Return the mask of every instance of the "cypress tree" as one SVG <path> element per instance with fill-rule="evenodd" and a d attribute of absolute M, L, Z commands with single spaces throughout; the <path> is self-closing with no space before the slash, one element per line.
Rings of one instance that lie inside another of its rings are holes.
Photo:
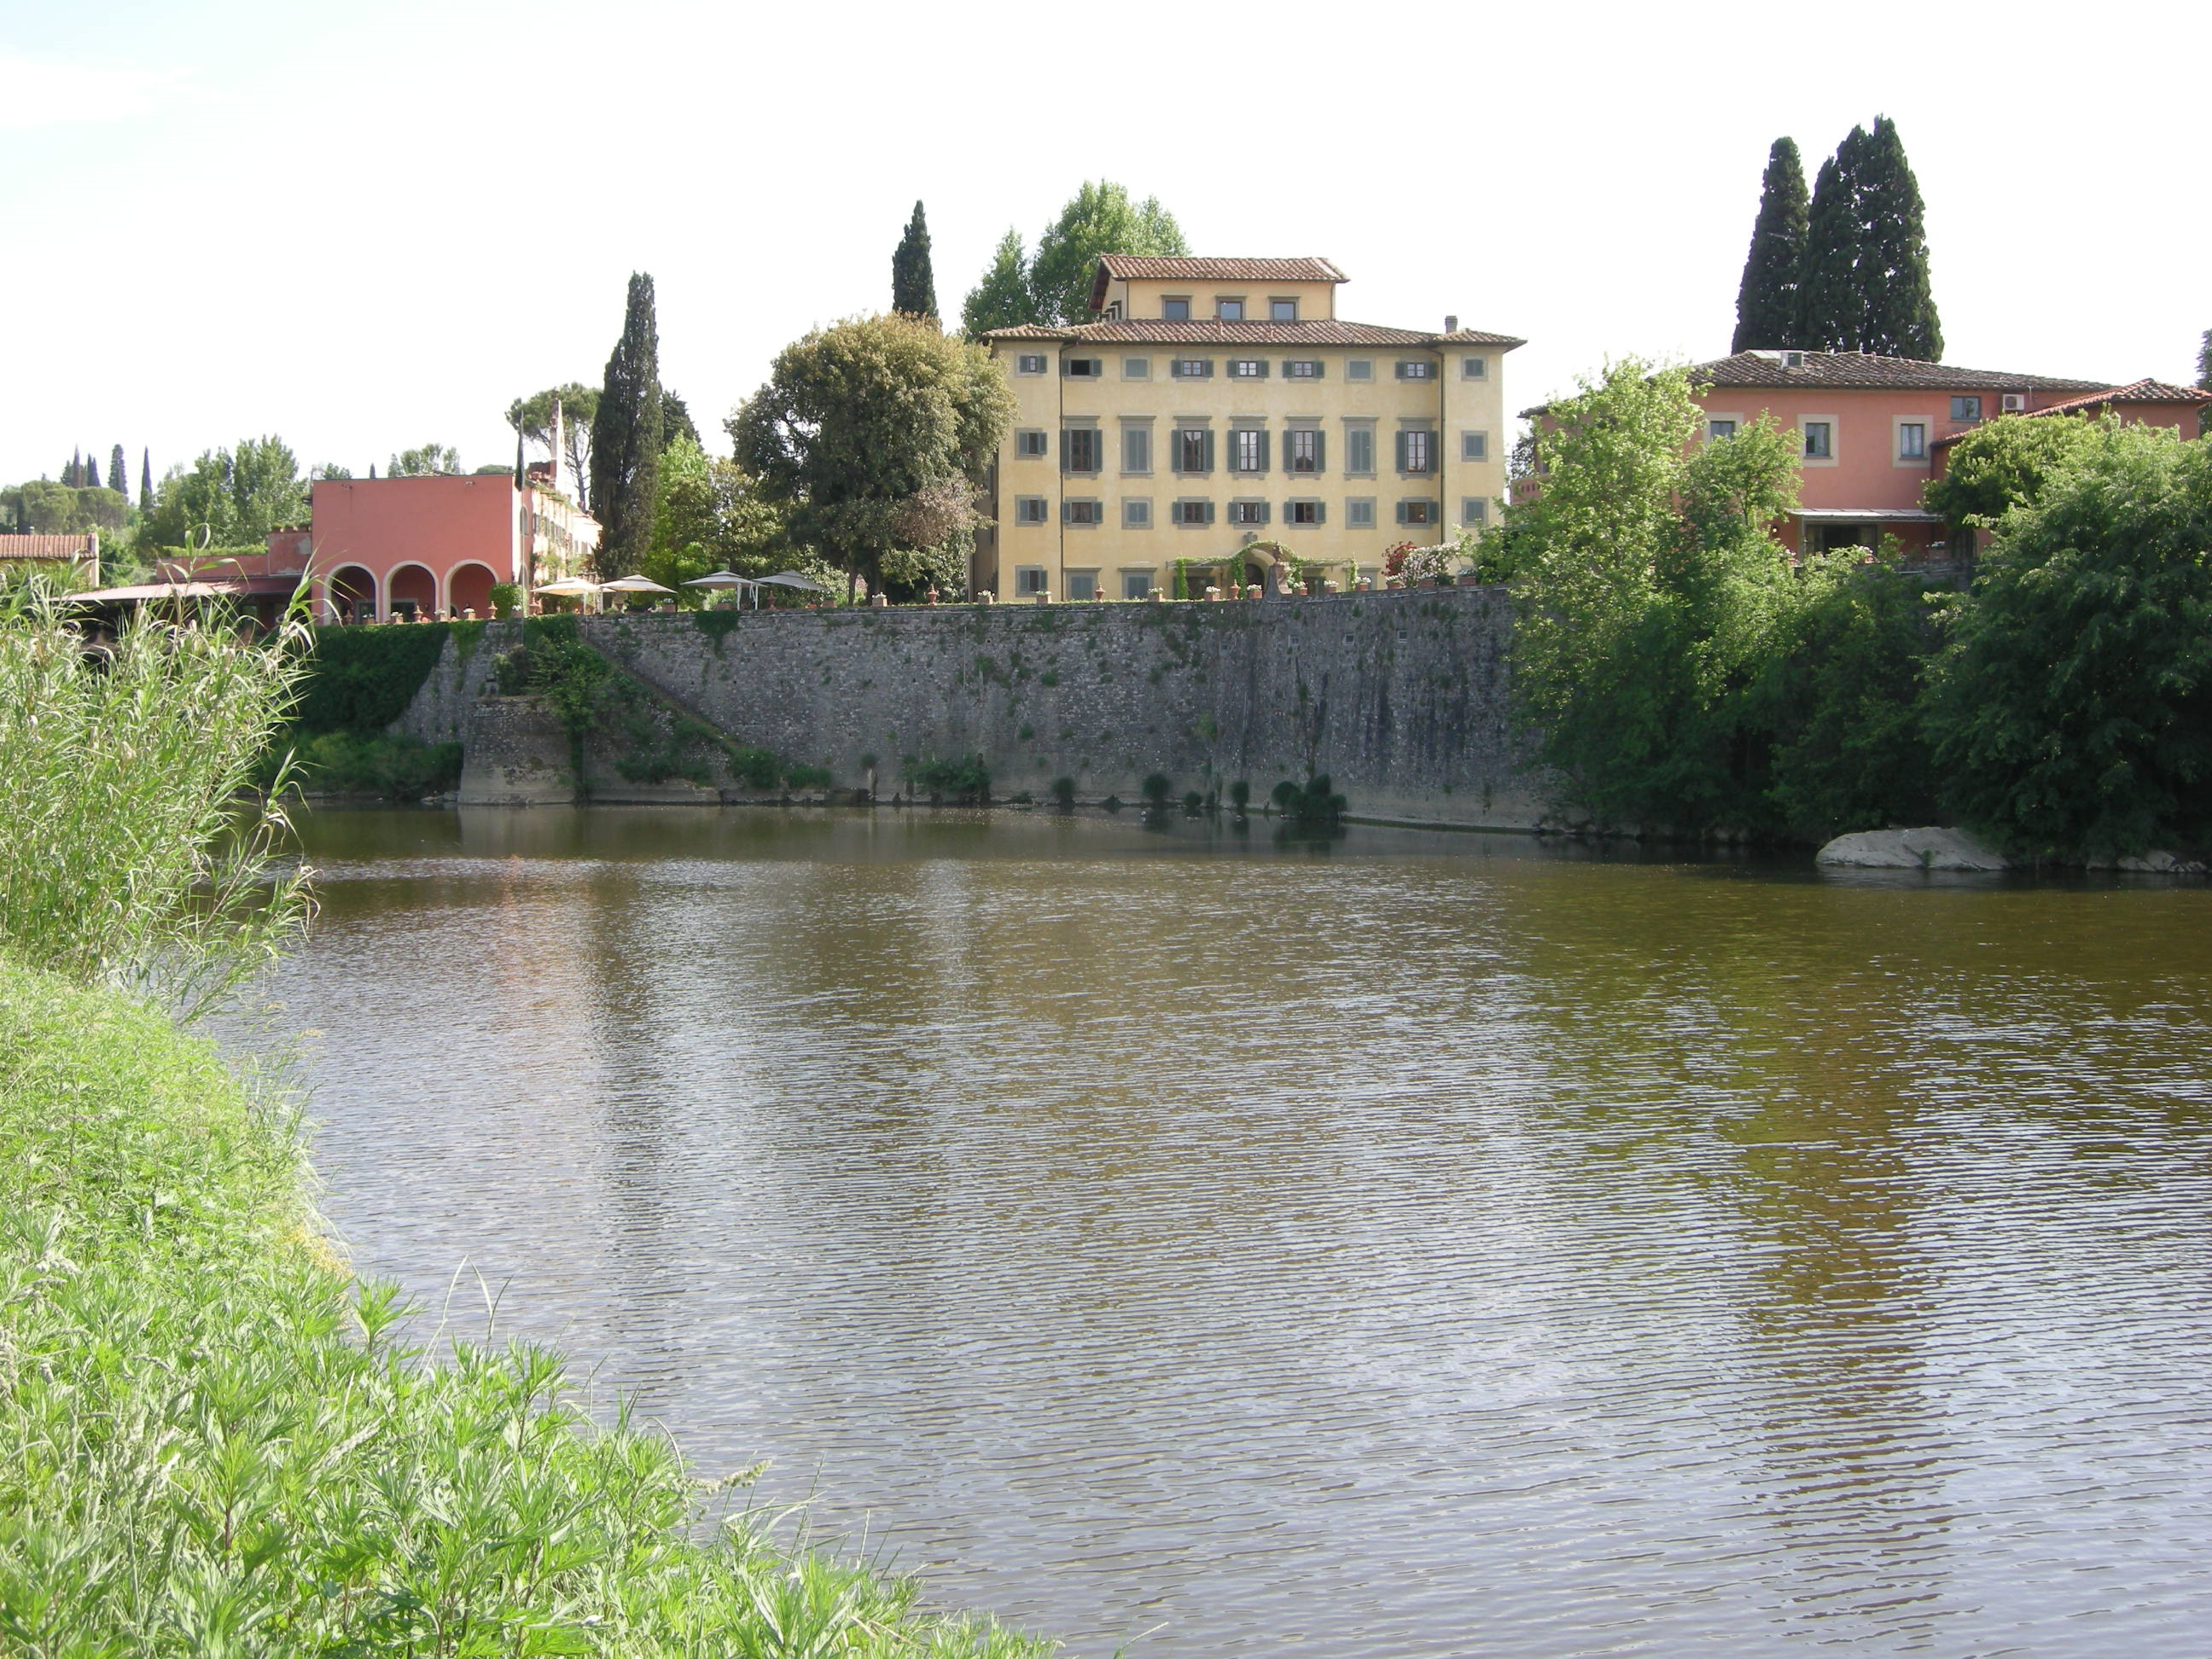
<path fill-rule="evenodd" d="M 2203 335 L 2197 362 L 2197 383 L 2200 387 L 2212 390 L 2212 329 L 2207 329 Z"/>
<path fill-rule="evenodd" d="M 82 480 L 82 452 L 81 447 L 73 451 L 72 460 L 64 466 L 61 481 L 65 485 L 71 488 L 81 488 Z"/>
<path fill-rule="evenodd" d="M 1855 197 L 1859 155 L 1866 140 L 1863 130 L 1855 127 L 1819 170 L 1810 200 L 1804 256 L 1801 270 L 1799 340 L 1803 348 L 1825 351 L 1859 350 L 1863 322 L 1854 264 L 1862 233 Z"/>
<path fill-rule="evenodd" d="M 1774 141 L 1763 179 L 1760 201 L 1737 300 L 1737 324 L 1730 351 L 1801 346 L 1799 283 L 1808 234 L 1808 197 L 1799 153 L 1793 139 L 1785 137 Z"/>
<path fill-rule="evenodd" d="M 118 443 L 113 446 L 111 455 L 108 475 L 108 487 L 124 498 L 127 506 L 129 497 L 129 489 L 127 477 L 127 460 L 124 447 Z"/>
<path fill-rule="evenodd" d="M 925 220 L 923 204 L 919 199 L 892 259 L 893 312 L 937 320 L 939 315 L 934 291 L 930 240 Z"/>
<path fill-rule="evenodd" d="M 591 510 L 603 528 L 595 566 L 604 574 L 621 574 L 635 570 L 651 544 L 657 510 L 659 465 L 663 439 L 662 394 L 658 375 L 654 287 L 650 275 L 634 272 L 629 282 L 623 331 L 606 365 L 603 388 L 592 423 Z"/>
<path fill-rule="evenodd" d="M 150 472 L 150 448 L 142 448 L 142 478 L 140 490 L 140 506 L 143 510 L 151 512 L 155 503 L 153 486 Z"/>
<path fill-rule="evenodd" d="M 1884 355 L 1940 362 L 1943 339 L 1931 287 L 1923 199 L 1894 122 L 1880 115 L 1863 146 L 1856 198 L 1863 234 L 1856 268 L 1864 323 L 1860 349 Z"/>

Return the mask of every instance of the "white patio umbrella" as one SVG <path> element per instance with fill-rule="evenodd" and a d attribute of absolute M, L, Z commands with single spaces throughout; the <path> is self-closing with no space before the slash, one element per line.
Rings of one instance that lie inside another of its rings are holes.
<path fill-rule="evenodd" d="M 574 597 L 580 600 L 586 599 L 599 591 L 599 585 L 580 576 L 571 576 L 539 586 L 533 590 L 536 594 L 559 597 Z"/>
<path fill-rule="evenodd" d="M 635 574 L 603 584 L 602 592 L 672 594 L 674 590 L 659 584 L 641 574 Z"/>
<path fill-rule="evenodd" d="M 814 592 L 826 593 L 832 591 L 793 571 L 784 571 L 761 579 L 762 582 Z"/>
<path fill-rule="evenodd" d="M 739 590 L 739 605 L 743 605 L 743 590 L 751 589 L 755 608 L 758 606 L 759 582 L 724 570 L 684 582 L 684 586 L 712 590 Z"/>

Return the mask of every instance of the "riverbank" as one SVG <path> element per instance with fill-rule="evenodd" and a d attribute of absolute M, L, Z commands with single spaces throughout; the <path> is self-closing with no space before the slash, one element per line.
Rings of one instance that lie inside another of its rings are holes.
<path fill-rule="evenodd" d="M 579 1407 L 559 1354 L 540 1346 L 454 1344 L 437 1358 L 411 1342 L 393 1289 L 354 1280 L 326 1241 L 287 1099 L 256 1091 L 226 1067 L 212 1044 L 126 998 L 0 963 L 0 1633 L 20 1651 L 539 1653 L 725 1651 L 1013 1658 L 1048 1650 L 986 1622 L 941 1617 L 920 1607 L 915 1584 L 779 1547 L 739 1510 L 699 1525 L 708 1495 L 668 1441 L 624 1417 L 595 1426 Z"/>

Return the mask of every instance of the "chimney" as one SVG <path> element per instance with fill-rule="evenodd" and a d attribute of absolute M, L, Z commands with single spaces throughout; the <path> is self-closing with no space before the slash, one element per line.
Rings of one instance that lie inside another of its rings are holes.
<path fill-rule="evenodd" d="M 1444 327 L 1443 331 L 1447 334 L 1456 332 L 1458 329 L 1458 317 L 1448 314 L 1444 320 Z"/>

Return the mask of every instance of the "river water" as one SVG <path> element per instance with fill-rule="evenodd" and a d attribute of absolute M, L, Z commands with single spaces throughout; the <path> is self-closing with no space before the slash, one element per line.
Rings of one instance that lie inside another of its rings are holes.
<path fill-rule="evenodd" d="M 561 1340 L 603 1396 L 627 1391 L 710 1473 L 768 1458 L 760 1501 L 811 1500 L 815 1528 L 925 1576 L 930 1595 L 1066 1637 L 1073 1656 L 1505 1656 L 1867 1654 L 2196 1656 L 2212 1645 L 2212 893 L 2198 884 L 1820 876 L 1807 869 L 1568 857 L 1536 842 L 1362 829 L 1316 846 L 1177 818 L 610 810 L 314 814 L 306 825 L 324 913 L 275 990 L 308 1042 L 326 1205 L 364 1272 L 396 1276 L 450 1327 Z"/>

